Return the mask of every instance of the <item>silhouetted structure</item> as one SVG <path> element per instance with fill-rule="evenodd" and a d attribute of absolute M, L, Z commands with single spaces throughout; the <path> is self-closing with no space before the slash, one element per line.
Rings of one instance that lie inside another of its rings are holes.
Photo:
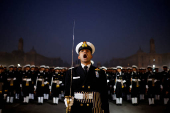
<path fill-rule="evenodd" d="M 71 66 L 67 63 L 64 63 L 62 59 L 60 57 L 54 58 L 49 58 L 42 55 L 38 54 L 34 48 L 34 46 L 29 52 L 25 53 L 23 50 L 23 39 L 21 38 L 19 39 L 18 50 L 15 50 L 11 52 L 13 53 L 1 52 L 0 53 L 0 64 L 7 65 L 13 64 L 15 65 L 20 64 L 22 65 L 29 64 L 38 66 L 41 65 L 45 64 L 43 65 L 54 66 Z"/>

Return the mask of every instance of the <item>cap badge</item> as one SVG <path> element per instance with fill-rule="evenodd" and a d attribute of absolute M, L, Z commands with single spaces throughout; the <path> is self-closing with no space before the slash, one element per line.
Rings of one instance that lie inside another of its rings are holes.
<path fill-rule="evenodd" d="M 87 47 L 87 44 L 85 40 L 82 45 L 82 47 Z"/>

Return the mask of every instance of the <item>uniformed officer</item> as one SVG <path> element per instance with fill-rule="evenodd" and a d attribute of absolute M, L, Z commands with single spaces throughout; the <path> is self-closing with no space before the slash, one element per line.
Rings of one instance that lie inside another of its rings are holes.
<path fill-rule="evenodd" d="M 61 74 L 60 72 L 61 76 L 61 80 L 62 82 L 60 88 L 61 86 L 61 98 L 65 97 L 64 96 L 64 92 L 65 84 L 65 78 L 66 72 L 65 71 L 65 67 L 62 67 L 61 70 Z"/>
<path fill-rule="evenodd" d="M 37 74 L 35 70 L 35 65 L 31 65 L 30 67 L 31 69 L 30 70 L 32 83 L 30 84 L 30 88 L 29 99 L 34 100 L 34 87 L 36 82 Z"/>
<path fill-rule="evenodd" d="M 112 98 L 112 100 L 116 100 L 116 96 L 114 88 L 116 76 L 116 68 L 114 67 L 112 67 L 111 75 L 110 80 L 110 90 Z"/>
<path fill-rule="evenodd" d="M 21 85 L 22 79 L 22 66 L 19 65 L 17 68 L 18 69 L 14 72 L 16 77 L 16 86 L 15 90 L 16 88 L 15 98 L 17 101 L 20 97 L 21 91 L 20 83 Z"/>
<path fill-rule="evenodd" d="M 4 72 L 3 73 L 3 68 L 0 64 L 0 113 L 2 113 L 2 111 L 4 103 L 4 96 L 3 98 L 5 89 L 4 87 L 6 82 L 6 78 Z"/>
<path fill-rule="evenodd" d="M 50 99 L 49 98 L 50 89 L 49 89 L 51 82 L 51 73 L 49 71 L 49 66 L 45 66 L 45 70 L 44 81 L 44 99 L 46 100 Z"/>
<path fill-rule="evenodd" d="M 162 87 L 162 78 L 160 73 L 159 72 L 159 68 L 157 67 L 156 66 L 154 74 L 155 78 L 155 100 L 160 100 L 161 91 Z"/>
<path fill-rule="evenodd" d="M 38 104 L 43 104 L 43 98 L 44 94 L 43 96 L 44 92 L 44 84 L 45 86 L 44 82 L 45 84 L 44 80 L 45 72 L 44 73 L 45 67 L 45 65 L 41 65 L 38 74 L 37 72 L 38 75 L 37 76 L 35 88 L 36 92 L 36 96 L 38 97 Z"/>
<path fill-rule="evenodd" d="M 132 68 L 131 67 L 127 67 L 126 80 L 126 89 L 127 99 L 128 101 L 131 100 L 131 92 L 130 88 L 131 82 L 131 73 L 132 75 L 131 70 Z"/>
<path fill-rule="evenodd" d="M 132 68 L 133 71 L 131 75 L 131 86 L 129 86 L 133 89 L 131 90 L 132 104 L 134 105 L 138 104 L 138 100 L 139 88 L 140 77 L 138 72 L 137 71 L 138 67 L 135 65 L 133 65 Z"/>
<path fill-rule="evenodd" d="M 148 72 L 146 73 L 147 77 L 147 86 L 146 87 L 148 90 L 147 94 L 148 94 L 149 105 L 154 105 L 154 101 L 155 91 L 155 84 L 154 79 L 155 81 L 154 75 L 152 70 L 152 66 L 148 66 L 147 70 L 148 68 Z"/>
<path fill-rule="evenodd" d="M 168 69 L 167 65 L 163 65 L 163 70 L 161 74 L 163 78 L 162 80 L 163 90 L 163 94 L 164 104 L 166 105 L 169 99 L 168 96 L 169 98 L 168 94 L 169 95 L 168 93 L 169 89 L 168 90 L 170 81 L 169 77 L 170 78 L 168 74 Z"/>
<path fill-rule="evenodd" d="M 140 80 L 140 100 L 144 100 L 145 98 L 146 90 L 147 80 L 147 76 L 145 72 L 145 68 L 143 67 L 141 68 L 139 69 L 141 69 L 140 78 L 141 82 Z"/>
<path fill-rule="evenodd" d="M 107 88 L 107 84 L 106 75 L 104 71 L 92 66 L 90 61 L 92 58 L 92 54 L 94 53 L 95 49 L 94 45 L 92 43 L 88 42 L 80 42 L 76 47 L 76 51 L 78 55 L 78 59 L 80 59 L 81 63 L 81 65 L 77 67 L 73 68 L 66 73 L 65 90 L 65 101 L 66 107 L 70 109 L 70 105 L 71 107 L 71 113 L 109 113 L 108 95 Z M 71 85 L 72 87 L 69 86 Z"/>
<path fill-rule="evenodd" d="M 29 102 L 29 95 L 31 88 L 30 86 L 32 85 L 31 75 L 30 68 L 30 64 L 28 64 L 23 67 L 25 67 L 25 71 L 23 71 L 22 82 L 22 86 L 23 98 L 23 102 L 24 104 L 28 104 Z"/>
<path fill-rule="evenodd" d="M 115 67 L 117 68 L 116 78 L 116 82 L 114 87 L 116 90 L 115 89 L 116 97 L 116 104 L 118 105 L 122 105 L 122 91 L 124 87 L 124 83 L 126 82 L 124 73 L 120 70 L 123 68 L 120 66 Z"/>
<path fill-rule="evenodd" d="M 61 67 L 55 67 L 54 69 L 55 71 L 52 76 L 51 83 L 51 89 L 50 87 L 53 97 L 53 104 L 56 104 L 57 106 L 59 98 L 60 91 L 61 93 L 60 87 L 62 83 L 61 79 L 60 70 L 59 72 L 60 68 Z"/>
<path fill-rule="evenodd" d="M 14 94 L 15 96 L 14 92 L 15 88 L 14 90 L 15 86 L 15 83 L 14 85 L 16 78 L 14 75 L 14 70 L 13 69 L 14 65 L 10 65 L 9 67 L 9 71 L 7 73 L 7 91 L 8 89 L 7 97 L 7 101 L 5 102 L 9 103 L 13 103 L 14 99 Z"/>

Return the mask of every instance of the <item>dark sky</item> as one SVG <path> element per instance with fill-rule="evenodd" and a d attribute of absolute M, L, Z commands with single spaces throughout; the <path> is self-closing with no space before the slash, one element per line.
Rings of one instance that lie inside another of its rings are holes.
<path fill-rule="evenodd" d="M 144 52 L 149 52 L 149 41 L 152 37 L 155 40 L 156 50 L 157 53 L 165 53 L 170 52 L 170 4 L 169 0 L 100 0 L 34 0 L 0 0 L 0 51 L 10 52 L 17 49 L 18 41 L 21 36 L 24 40 L 24 51 L 26 52 L 30 51 L 33 46 L 39 54 L 49 57 L 61 57 L 65 61 L 71 63 L 71 49 L 72 45 L 73 23 L 74 19 L 76 23 L 75 30 L 75 46 L 81 41 L 90 41 L 95 45 L 96 49 L 93 59 L 95 63 L 99 62 L 104 63 L 114 57 L 126 57 L 136 53 L 140 45 Z M 75 52 L 74 56 L 74 60 L 76 60 L 77 56 Z"/>

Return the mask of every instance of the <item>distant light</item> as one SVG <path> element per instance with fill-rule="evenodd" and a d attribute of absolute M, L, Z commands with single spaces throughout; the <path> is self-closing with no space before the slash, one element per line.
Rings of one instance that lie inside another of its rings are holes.
<path fill-rule="evenodd" d="M 17 65 L 20 66 L 20 64 Z"/>
<path fill-rule="evenodd" d="M 153 68 L 155 68 L 155 65 L 153 65 Z"/>
<path fill-rule="evenodd" d="M 155 59 L 152 60 L 155 61 Z"/>

